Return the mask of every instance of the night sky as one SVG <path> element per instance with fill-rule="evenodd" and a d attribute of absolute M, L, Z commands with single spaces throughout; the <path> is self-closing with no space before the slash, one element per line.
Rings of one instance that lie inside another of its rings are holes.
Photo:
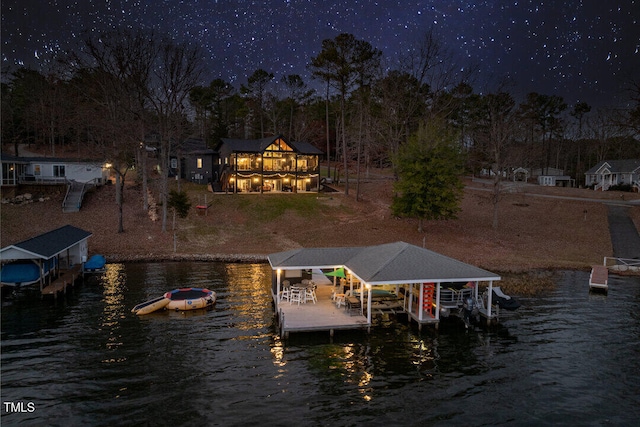
<path fill-rule="evenodd" d="M 627 83 L 640 75 L 640 0 L 498 0 L 494 1 L 394 0 L 263 0 L 1 0 L 2 18 L 1 26 L 3 71 L 18 64 L 39 68 L 59 49 L 69 49 L 77 43 L 82 30 L 89 28 L 103 29 L 121 26 L 151 28 L 170 35 L 176 40 L 197 43 L 206 51 L 207 71 L 205 85 L 215 78 L 221 78 L 239 87 L 254 70 L 261 68 L 273 73 L 277 79 L 286 74 L 301 74 L 311 85 L 306 66 L 320 50 L 322 40 L 343 33 L 350 33 L 382 51 L 389 68 L 396 68 L 397 55 L 411 49 L 431 26 L 461 66 L 475 64 L 480 67 L 479 81 L 473 85 L 477 92 L 491 91 L 498 77 L 509 75 L 517 85 L 512 91 L 519 99 L 528 92 L 562 96 L 568 104 L 583 100 L 594 106 L 618 106 L 629 97 L 620 90 Z"/>

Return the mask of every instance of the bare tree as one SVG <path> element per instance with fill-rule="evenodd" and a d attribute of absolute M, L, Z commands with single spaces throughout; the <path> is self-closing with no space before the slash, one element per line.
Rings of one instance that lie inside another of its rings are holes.
<path fill-rule="evenodd" d="M 505 165 L 505 160 L 507 149 L 514 139 L 516 119 L 515 112 L 515 102 L 512 96 L 506 92 L 496 92 L 498 93 L 485 95 L 481 101 L 481 113 L 476 135 L 480 140 L 488 158 L 492 160 L 493 184 L 492 200 L 493 208 L 493 216 L 492 225 L 493 229 L 498 229 L 500 192 L 500 183 Z"/>
<path fill-rule="evenodd" d="M 248 95 L 251 98 L 254 109 L 258 115 L 260 123 L 260 138 L 264 138 L 265 134 L 264 129 L 264 115 L 265 103 L 267 100 L 267 85 L 273 80 L 274 75 L 262 69 L 257 69 L 252 75 L 248 77 L 246 86 L 242 85 L 241 89 L 241 93 Z"/>
<path fill-rule="evenodd" d="M 347 95 L 360 83 L 359 79 L 367 72 L 367 68 L 379 63 L 382 52 L 374 48 L 366 41 L 358 40 L 351 34 L 340 34 L 334 39 L 325 39 L 322 43 L 322 50 L 316 57 L 312 58 L 310 66 L 314 76 L 333 84 L 340 94 L 340 105 L 343 161 L 345 172 L 345 194 L 349 195 L 348 157 L 345 112 L 346 108 L 345 104 Z"/>
<path fill-rule="evenodd" d="M 167 211 L 169 191 L 168 181 L 169 177 L 168 169 L 170 156 L 172 151 L 172 144 L 183 139 L 188 132 L 185 115 L 189 94 L 193 88 L 198 85 L 203 71 L 200 53 L 198 47 L 192 47 L 187 44 L 178 44 L 168 39 L 163 39 L 158 46 L 156 60 L 153 67 L 151 84 L 147 99 L 152 109 L 156 128 L 159 135 L 159 152 L 161 173 L 160 184 L 160 195 L 162 203 L 162 231 L 167 232 Z"/>
<path fill-rule="evenodd" d="M 150 73 L 156 53 L 153 34 L 141 31 L 118 30 L 99 34 L 89 33 L 84 41 L 84 49 L 71 56 L 71 63 L 76 67 L 76 76 L 74 80 L 77 89 L 85 98 L 85 116 L 90 139 L 109 161 L 116 176 L 116 202 L 119 208 L 119 219 L 118 232 L 124 232 L 123 216 L 124 182 L 127 173 L 132 166 L 145 134 L 144 119 L 145 100 L 148 92 Z"/>

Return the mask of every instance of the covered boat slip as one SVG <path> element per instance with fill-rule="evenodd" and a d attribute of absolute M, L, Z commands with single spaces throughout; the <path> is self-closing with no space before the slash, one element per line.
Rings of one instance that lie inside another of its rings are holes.
<path fill-rule="evenodd" d="M 39 283 L 40 290 L 43 295 L 51 294 L 55 295 L 59 292 L 63 291 L 80 277 L 82 261 L 87 258 L 88 246 L 88 239 L 92 234 L 71 225 L 67 225 L 21 242 L 0 249 L 0 260 L 3 267 L 23 262 L 31 262 L 37 265 L 40 272 L 40 277 L 32 283 Z M 20 286 L 19 278 L 13 278 L 13 283 L 3 282 L 3 285 L 12 286 Z"/>
<path fill-rule="evenodd" d="M 365 247 L 305 248 L 271 254 L 267 257 L 274 272 L 272 291 L 276 312 L 281 323 L 281 332 L 343 329 L 371 327 L 374 314 L 404 312 L 421 327 L 425 324 L 438 324 L 442 314 L 454 308 L 461 308 L 464 296 L 471 296 L 479 308 L 480 314 L 490 322 L 498 318 L 492 308 L 493 282 L 501 279 L 496 274 L 428 250 L 403 242 L 387 244 Z M 296 305 L 282 299 L 285 280 L 291 283 L 311 278 L 311 271 L 324 271 L 324 276 L 333 276 L 332 285 L 317 285 L 318 303 Z M 487 282 L 488 290 L 485 297 L 478 295 L 479 282 Z M 330 297 L 322 297 L 321 292 L 326 288 L 331 289 Z M 339 302 L 332 301 L 331 295 L 344 302 L 344 306 L 338 307 Z M 321 311 L 318 306 L 326 303 L 327 310 Z M 294 317 L 298 320 L 293 324 Z"/>

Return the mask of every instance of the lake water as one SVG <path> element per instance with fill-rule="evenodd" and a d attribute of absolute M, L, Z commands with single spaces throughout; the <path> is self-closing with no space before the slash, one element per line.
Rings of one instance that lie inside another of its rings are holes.
<path fill-rule="evenodd" d="M 640 417 L 640 278 L 611 276 L 608 296 L 588 293 L 588 272 L 560 272 L 555 292 L 537 298 L 519 298 L 523 307 L 503 318 L 499 328 L 466 330 L 460 321 L 444 321 L 439 330 L 427 327 L 420 333 L 414 325 L 392 321 L 380 322 L 372 332 L 337 332 L 332 341 L 327 333 L 296 335 L 283 342 L 277 335 L 269 293 L 270 270 L 267 265 L 204 263 L 111 264 L 104 277 L 90 279 L 56 302 L 27 295 L 3 302 L 1 333 L 1 425 L 56 426 L 328 425 L 332 426 L 381 425 L 532 425 L 636 425 Z M 183 314 L 167 312 L 138 317 L 129 312 L 134 305 L 172 289 L 191 286 L 215 290 L 219 299 L 213 311 Z"/>

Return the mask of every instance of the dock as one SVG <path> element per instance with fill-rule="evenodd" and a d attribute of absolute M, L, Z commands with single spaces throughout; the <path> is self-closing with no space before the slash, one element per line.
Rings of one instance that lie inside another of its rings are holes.
<path fill-rule="evenodd" d="M 331 336 L 335 330 L 341 330 L 365 329 L 369 327 L 367 319 L 360 310 L 350 310 L 345 304 L 338 307 L 335 302 L 331 300 L 332 285 L 322 284 L 317 286 L 316 290 L 317 302 L 300 303 L 284 301 L 280 301 L 278 312 L 280 331 L 282 337 L 288 337 L 290 332 L 302 332 L 329 331 Z"/>
<path fill-rule="evenodd" d="M 68 269 L 60 270 L 60 272 L 55 280 L 41 290 L 42 295 L 53 295 L 55 299 L 58 293 L 66 293 L 67 287 L 73 286 L 78 279 L 82 278 L 82 267 L 79 263 Z"/>
<path fill-rule="evenodd" d="M 589 290 L 598 290 L 606 292 L 608 289 L 608 268 L 603 265 L 597 265 L 592 267 L 589 280 Z"/>

